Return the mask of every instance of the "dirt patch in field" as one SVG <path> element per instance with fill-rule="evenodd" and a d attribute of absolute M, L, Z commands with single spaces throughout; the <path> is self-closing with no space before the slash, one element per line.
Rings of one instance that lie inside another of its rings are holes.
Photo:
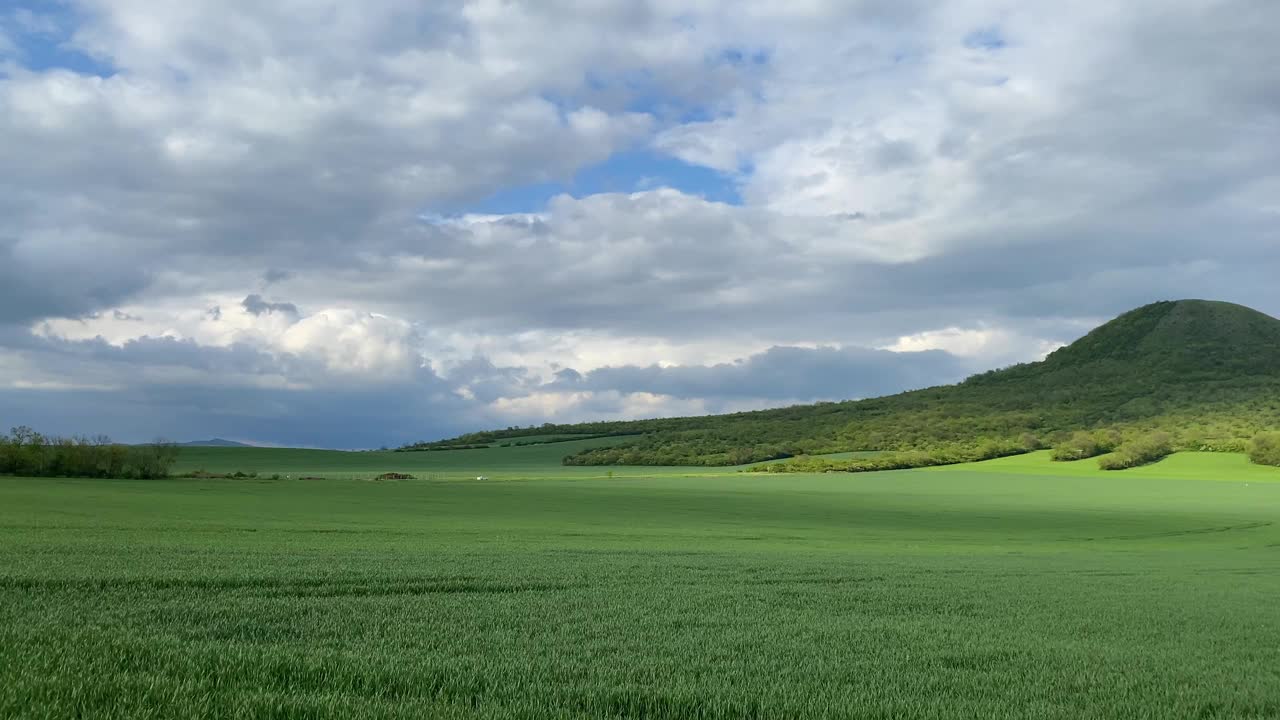
<path fill-rule="evenodd" d="M 395 472 L 387 472 L 389 473 L 384 473 L 375 477 L 374 480 L 409 480 L 414 479 L 413 476 L 408 474 Z"/>

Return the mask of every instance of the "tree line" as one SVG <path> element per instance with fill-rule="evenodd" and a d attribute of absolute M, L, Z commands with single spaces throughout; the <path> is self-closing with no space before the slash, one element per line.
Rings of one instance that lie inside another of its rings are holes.
<path fill-rule="evenodd" d="M 8 434 L 0 434 L 0 473 L 31 477 L 68 477 L 149 479 L 167 477 L 178 456 L 178 448 L 171 443 L 160 441 L 143 445 L 126 445 L 114 442 L 106 435 L 62 437 L 44 435 L 26 426 L 14 427 Z"/>
<path fill-rule="evenodd" d="M 1177 436 L 1161 430 L 1142 432 L 1107 428 L 1099 430 L 1060 434 L 1052 448 L 1051 459 L 1060 463 L 1096 458 L 1102 470 L 1121 470 L 1154 463 L 1179 450 L 1230 452 L 1246 452 L 1251 462 L 1263 465 L 1280 466 L 1280 432 L 1264 432 L 1245 442 L 1230 441 L 1218 444 L 1206 443 L 1196 435 Z M 1027 434 L 1017 439 L 982 438 L 969 443 L 949 443 L 926 449 L 887 452 L 868 457 L 849 458 L 797 457 L 782 462 L 761 464 L 748 468 L 752 472 L 808 473 L 819 472 L 863 472 L 917 468 L 974 462 L 1027 453 L 1046 446 L 1035 435 Z"/>

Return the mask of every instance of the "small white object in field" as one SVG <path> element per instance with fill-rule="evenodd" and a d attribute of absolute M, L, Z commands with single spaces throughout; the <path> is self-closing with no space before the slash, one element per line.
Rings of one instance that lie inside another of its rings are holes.
<path fill-rule="evenodd" d="M 490 479 L 486 476 L 480 475 L 482 476 L 478 476 L 477 475 L 476 480 L 482 481 Z"/>

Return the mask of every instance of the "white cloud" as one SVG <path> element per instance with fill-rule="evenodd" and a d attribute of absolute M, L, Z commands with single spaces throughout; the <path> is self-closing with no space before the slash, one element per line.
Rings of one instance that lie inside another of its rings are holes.
<path fill-rule="evenodd" d="M 406 322 L 371 313 L 361 313 L 344 309 L 328 309 L 304 318 L 288 328 L 279 339 L 280 348 L 296 354 L 315 353 L 322 357 L 330 370 L 340 372 L 382 377 L 405 377 L 421 366 L 413 327 Z"/>
<path fill-rule="evenodd" d="M 109 77 L 0 65 L 0 359 L 0 386 L 29 393 L 62 386 L 63 397 L 108 387 L 172 420 L 200 402 L 252 426 L 251 396 L 205 394 L 209 386 L 267 393 L 276 422 L 258 428 L 295 442 L 335 431 L 299 409 L 341 404 L 400 404 L 391 418 L 370 414 L 369 433 L 396 422 L 407 432 L 446 432 L 444 421 L 415 431 L 409 418 L 448 412 L 448 430 L 527 420 L 697 412 L 815 398 L 828 377 L 833 398 L 888 389 L 1039 356 L 1112 314 L 1153 299 L 1220 296 L 1274 312 L 1280 96 L 1264 68 L 1280 66 L 1280 47 L 1270 39 L 1280 7 L 1244 0 L 1114 3 L 822 1 L 526 3 L 299 0 L 285 2 L 80 0 L 68 12 L 1 24 L 0 41 L 21 31 L 90 55 L 112 70 Z M 716 170 L 742 195 L 743 207 L 702 200 L 697 181 L 644 173 L 643 192 L 602 194 L 583 186 L 532 214 L 468 214 L 479 200 L 532 183 L 559 181 L 634 146 Z M 947 351 L 956 363 L 859 354 L 864 347 Z M 568 367 L 595 385 L 588 389 L 547 388 Z M 808 374 L 818 380 L 779 391 L 777 379 Z"/>
<path fill-rule="evenodd" d="M 614 390 L 574 392 L 535 392 L 518 397 L 497 399 L 489 406 L 495 416 L 510 419 L 511 423 L 519 425 L 536 425 L 544 422 L 565 423 L 700 415 L 719 412 L 739 412 L 775 406 L 780 403 L 762 399 L 725 402 L 688 398 L 679 398 L 664 394 L 643 392 L 622 392 Z"/>
<path fill-rule="evenodd" d="M 1006 360 L 1040 360 L 1054 350 L 1062 346 L 1062 342 L 1027 336 L 1007 329 L 995 328 L 967 328 L 950 327 L 937 330 L 931 330 L 900 337 L 897 341 L 882 348 L 895 352 L 920 352 L 928 350 L 942 350 L 960 357 L 980 359 L 995 366 Z"/>

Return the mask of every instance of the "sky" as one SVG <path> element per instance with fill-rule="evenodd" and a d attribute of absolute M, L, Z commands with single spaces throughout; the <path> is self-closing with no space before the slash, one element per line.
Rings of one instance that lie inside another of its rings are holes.
<path fill-rule="evenodd" d="M 974 372 L 1037 359 L 1120 312 L 1160 299 L 1201 298 L 1234 301 L 1280 316 L 1280 42 L 1280 4 L 1266 0 L 948 0 L 538 0 L 364 0 L 183 0 L 0 0 L 0 422 L 60 434 L 108 434 L 121 441 L 220 437 L 260 444 L 347 448 L 391 446 L 509 425 L 712 413 L 870 396 L 956 381 Z"/>

